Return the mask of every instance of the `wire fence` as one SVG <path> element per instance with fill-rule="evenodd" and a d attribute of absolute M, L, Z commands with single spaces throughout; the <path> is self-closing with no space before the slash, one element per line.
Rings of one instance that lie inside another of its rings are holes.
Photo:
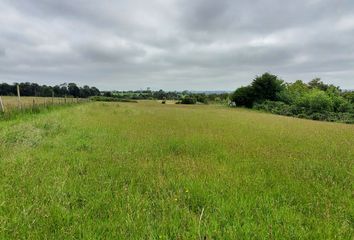
<path fill-rule="evenodd" d="M 25 110 L 38 108 L 43 107 L 47 107 L 55 105 L 72 104 L 84 102 L 86 102 L 90 100 L 86 98 L 60 97 L 29 97 L 7 96 L 0 96 L 0 113 L 9 113 L 13 111 Z"/>

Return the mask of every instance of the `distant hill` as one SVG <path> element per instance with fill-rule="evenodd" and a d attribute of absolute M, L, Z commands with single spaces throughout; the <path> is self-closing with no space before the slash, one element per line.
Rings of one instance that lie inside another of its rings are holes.
<path fill-rule="evenodd" d="M 211 94 L 219 94 L 230 93 L 233 91 L 225 91 L 221 90 L 219 91 L 189 91 L 192 93 L 196 93 L 200 94 L 198 93 Z"/>

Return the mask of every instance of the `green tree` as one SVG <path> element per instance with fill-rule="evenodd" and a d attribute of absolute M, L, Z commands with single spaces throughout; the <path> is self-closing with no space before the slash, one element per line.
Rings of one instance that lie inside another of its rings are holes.
<path fill-rule="evenodd" d="M 80 95 L 80 90 L 75 83 L 69 83 L 68 86 L 68 91 L 71 96 L 75 97 L 79 97 Z"/>
<path fill-rule="evenodd" d="M 334 87 L 336 86 L 326 84 L 322 82 L 320 78 L 316 78 L 312 80 L 308 83 L 308 86 L 312 89 L 319 89 L 323 91 L 326 91 L 331 87 L 337 88 L 339 91 L 339 87 Z"/>
<path fill-rule="evenodd" d="M 251 85 L 253 90 L 254 95 L 257 102 L 261 102 L 265 100 L 269 100 L 273 101 L 278 100 L 278 94 L 284 89 L 284 85 L 282 80 L 278 79 L 278 77 L 269 73 L 265 73 L 261 76 L 259 76 L 254 79 Z"/>
<path fill-rule="evenodd" d="M 86 85 L 81 88 L 80 89 L 80 97 L 85 98 L 89 97 L 90 95 L 91 97 L 91 90 L 89 86 Z"/>
<path fill-rule="evenodd" d="M 90 90 L 91 91 L 90 96 L 99 96 L 100 94 L 100 93 L 99 89 L 95 87 L 91 87 Z"/>

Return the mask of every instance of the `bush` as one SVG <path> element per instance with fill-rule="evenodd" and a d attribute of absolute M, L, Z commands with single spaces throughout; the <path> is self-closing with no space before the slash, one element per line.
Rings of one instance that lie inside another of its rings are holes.
<path fill-rule="evenodd" d="M 255 99 L 253 89 L 251 86 L 246 86 L 248 87 L 242 87 L 238 88 L 233 94 L 232 93 L 231 100 L 236 103 L 236 106 L 244 106 L 250 108 L 252 107 Z"/>
<path fill-rule="evenodd" d="M 325 92 L 320 90 L 315 89 L 310 92 L 304 95 L 298 100 L 296 104 L 298 107 L 302 107 L 306 108 L 309 112 L 313 113 L 315 112 L 319 113 L 329 111 L 333 111 L 334 109 L 334 105 L 332 99 Z"/>
<path fill-rule="evenodd" d="M 304 83 L 300 80 L 295 81 L 297 82 L 291 83 L 287 83 L 282 91 L 278 93 L 278 97 L 277 95 L 278 100 L 282 101 L 288 104 L 293 104 L 298 101 L 298 99 L 306 93 L 310 91 L 309 87 Z"/>
<path fill-rule="evenodd" d="M 204 95 L 197 95 L 196 97 L 196 101 L 200 103 L 207 104 L 208 104 L 208 100 L 206 96 L 207 95 L 202 94 Z"/>
<path fill-rule="evenodd" d="M 191 97 L 187 97 L 183 98 L 180 102 L 180 104 L 196 104 L 197 102 L 197 100 L 195 98 Z"/>
<path fill-rule="evenodd" d="M 349 101 L 350 103 L 354 104 L 354 91 L 347 91 L 349 92 L 345 92 L 343 95 L 343 97 Z"/>
<path fill-rule="evenodd" d="M 284 102 L 276 101 L 263 101 L 265 102 L 258 104 L 260 103 L 255 104 L 254 109 L 260 110 L 286 116 L 291 116 L 296 115 L 301 113 L 302 111 L 295 106 L 286 104 Z"/>

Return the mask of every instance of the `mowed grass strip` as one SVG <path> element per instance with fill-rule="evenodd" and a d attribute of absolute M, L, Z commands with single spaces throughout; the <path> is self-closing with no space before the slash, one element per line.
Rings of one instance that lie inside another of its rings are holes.
<path fill-rule="evenodd" d="M 239 109 L 230 109 L 219 106 L 197 106 L 165 105 L 147 101 L 136 104 L 126 103 L 90 103 L 0 123 L 0 239 L 352 239 L 354 231 L 354 208 L 353 197 L 354 125 L 317 122 L 278 116 Z"/>

